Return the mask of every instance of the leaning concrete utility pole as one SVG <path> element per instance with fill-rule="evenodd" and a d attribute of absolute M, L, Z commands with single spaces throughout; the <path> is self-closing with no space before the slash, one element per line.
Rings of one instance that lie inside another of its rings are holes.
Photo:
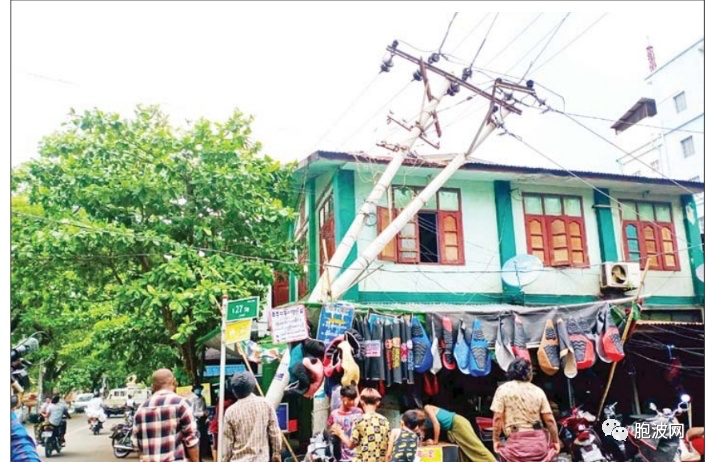
<path fill-rule="evenodd" d="M 361 207 L 353 221 L 327 265 L 329 278 L 335 278 L 358 238 L 367 216 L 375 214 L 377 204 L 390 185 L 395 175 L 410 152 L 416 140 L 420 138 L 432 145 L 425 137 L 425 133 L 429 126 L 429 122 L 432 117 L 439 138 L 441 131 L 435 110 L 444 94 L 454 95 L 462 86 L 492 101 L 496 100 L 493 96 L 447 72 L 397 49 L 398 42 L 394 43 L 386 49 L 391 53 L 391 58 L 383 64 L 382 69 L 392 66 L 391 62 L 392 56 L 399 56 L 419 65 L 418 77 L 424 81 L 429 103 L 422 111 L 417 122 L 413 128 L 415 134 L 401 146 L 397 146 L 393 156 L 382 175 Z M 323 272 L 309 298 L 308 302 L 320 302 L 325 299 L 338 299 L 331 294 L 324 293 L 323 288 L 331 286 L 324 281 L 327 272 Z M 445 77 L 448 82 L 444 91 L 437 98 L 432 96 L 428 76 L 429 71 Z M 520 114 L 520 110 L 502 101 L 498 103 L 510 111 Z"/>
<path fill-rule="evenodd" d="M 490 107 L 471 144 L 467 151 L 456 155 L 450 162 L 398 215 L 370 244 L 355 262 L 348 268 L 332 283 L 331 296 L 334 301 L 340 298 L 361 275 L 376 258 L 383 249 L 415 215 L 467 160 L 467 159 L 496 128 L 497 124 L 494 118 L 494 113 L 499 109 L 498 104 L 503 106 L 500 112 L 501 120 L 510 111 L 507 104 L 503 104 L 495 98 L 497 90 L 503 88 L 522 91 L 526 93 L 533 93 L 532 89 L 507 83 L 498 79 L 493 89 Z"/>
<path fill-rule="evenodd" d="M 414 134 L 401 146 L 397 147 L 390 162 L 355 217 L 347 232 L 336 249 L 334 254 L 326 264 L 328 271 L 323 272 L 311 294 L 308 301 L 312 303 L 324 301 L 327 294 L 323 293 L 323 287 L 328 287 L 324 277 L 335 278 L 357 240 L 359 234 L 368 215 L 376 213 L 376 205 L 386 191 L 403 162 L 418 139 L 429 127 L 430 118 L 434 118 L 435 111 L 442 98 L 448 92 L 449 84 L 438 97 L 433 97 L 429 103 L 422 111 L 414 128 Z"/>

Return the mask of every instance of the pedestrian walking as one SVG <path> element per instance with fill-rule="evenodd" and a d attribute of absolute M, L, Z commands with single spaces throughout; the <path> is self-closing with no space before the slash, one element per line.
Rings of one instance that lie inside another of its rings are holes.
<path fill-rule="evenodd" d="M 330 428 L 334 425 L 339 425 L 348 437 L 351 437 L 354 424 L 361 418 L 363 412 L 357 405 L 358 389 L 352 385 L 345 385 L 340 388 L 339 392 L 341 404 L 339 408 L 332 411 L 328 419 L 328 425 Z M 335 436 L 336 440 L 334 449 L 335 455 L 335 459 L 342 462 L 351 462 L 354 458 L 354 451 L 351 449 L 342 445 L 340 439 Z"/>
<path fill-rule="evenodd" d="M 212 452 L 213 461 L 217 461 L 218 444 L 219 428 L 219 412 L 217 408 L 211 421 L 209 425 L 208 431 L 211 436 Z M 230 387 L 226 387 L 224 394 L 224 411 L 230 407 L 235 401 L 233 394 L 230 389 Z"/>
<path fill-rule="evenodd" d="M 378 391 L 372 388 L 366 388 L 361 392 L 360 399 L 363 410 L 363 416 L 355 423 L 350 438 L 341 426 L 336 424 L 332 426 L 332 433 L 341 439 L 343 447 L 356 448 L 354 462 L 384 462 L 386 458 L 390 429 L 389 421 L 383 416 L 376 412 L 382 399 Z"/>
<path fill-rule="evenodd" d="M 256 381 L 252 373 L 248 372 L 234 374 L 230 381 L 231 390 L 237 401 L 226 410 L 224 420 L 223 462 L 281 462 L 281 434 L 276 414 L 274 410 L 266 399 L 255 395 Z"/>
<path fill-rule="evenodd" d="M 554 459 L 560 450 L 559 438 L 555 420 L 547 398 L 542 389 L 532 384 L 533 370 L 530 361 L 520 358 L 514 360 L 508 367 L 507 376 L 510 381 L 497 388 L 491 407 L 494 413 L 493 424 L 493 450 L 508 462 L 549 462 Z M 500 439 L 502 428 L 506 437 L 506 444 L 502 445 Z M 548 432 L 543 430 L 544 425 Z"/>
<path fill-rule="evenodd" d="M 145 401 L 136 412 L 134 419 L 133 434 L 133 444 L 141 453 L 140 462 L 198 462 L 199 452 L 196 421 L 193 415 L 191 406 L 188 401 L 175 393 L 177 384 L 173 374 L 169 369 L 159 369 L 153 373 L 152 382 L 153 393 L 149 400 Z"/>
<path fill-rule="evenodd" d="M 400 428 L 392 430 L 389 440 L 389 445 L 386 457 L 386 462 L 415 462 L 420 439 L 420 434 L 424 425 L 425 418 L 422 410 L 413 409 L 405 412 L 402 417 L 400 424 Z"/>
<path fill-rule="evenodd" d="M 494 456 L 484 445 L 474 431 L 471 424 L 467 419 L 460 415 L 442 408 L 431 405 L 425 405 L 424 410 L 426 416 L 425 427 L 428 430 L 432 429 L 433 433 L 433 439 L 426 441 L 425 445 L 433 445 L 438 444 L 441 432 L 446 430 L 448 439 L 453 443 L 458 445 L 460 452 L 460 460 L 467 462 L 495 462 Z"/>
<path fill-rule="evenodd" d="M 193 395 L 192 400 L 192 410 L 197 423 L 197 426 L 200 443 L 200 455 L 199 460 L 201 462 L 203 454 L 208 454 L 210 450 L 208 438 L 208 425 L 207 427 L 208 412 L 205 397 L 202 395 L 203 391 L 203 386 L 199 383 L 195 383 L 192 388 Z"/>

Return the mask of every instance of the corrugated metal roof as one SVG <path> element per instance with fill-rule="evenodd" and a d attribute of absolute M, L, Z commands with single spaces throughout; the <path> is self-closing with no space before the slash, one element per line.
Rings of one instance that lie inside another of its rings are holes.
<path fill-rule="evenodd" d="M 548 175 L 566 178 L 578 177 L 587 180 L 605 180 L 637 184 L 658 185 L 676 187 L 677 184 L 690 190 L 695 193 L 704 192 L 704 182 L 676 180 L 601 172 L 574 170 L 566 170 L 493 163 L 478 161 L 469 161 L 462 166 L 461 170 L 508 173 L 526 175 Z M 348 163 L 358 163 L 365 162 L 377 164 L 386 164 L 390 161 L 390 157 L 378 156 L 372 156 L 362 152 L 351 153 L 347 152 L 317 151 L 311 154 L 298 165 L 298 170 L 306 168 L 321 161 Z M 422 158 L 408 158 L 404 161 L 404 165 L 414 167 L 443 168 L 445 164 L 440 162 L 430 161 Z"/>

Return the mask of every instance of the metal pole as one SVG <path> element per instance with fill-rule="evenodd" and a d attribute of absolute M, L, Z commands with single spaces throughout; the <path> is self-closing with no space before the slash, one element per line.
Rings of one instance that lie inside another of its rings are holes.
<path fill-rule="evenodd" d="M 43 402 L 43 371 L 44 367 L 43 364 L 44 360 L 41 360 L 39 364 L 38 390 L 38 397 L 36 405 L 36 413 L 39 413 L 40 407 L 41 402 Z"/>
<path fill-rule="evenodd" d="M 221 462 L 223 459 L 223 444 L 224 422 L 224 405 L 225 383 L 226 351 L 225 337 L 226 319 L 226 314 L 228 301 L 228 297 L 225 293 L 222 297 L 222 305 L 221 342 L 220 361 L 219 384 L 218 422 L 219 422 L 218 440 L 217 451 L 217 462 Z"/>

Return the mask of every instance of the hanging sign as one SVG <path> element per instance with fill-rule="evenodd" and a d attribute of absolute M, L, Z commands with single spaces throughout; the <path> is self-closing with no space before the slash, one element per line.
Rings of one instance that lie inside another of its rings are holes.
<path fill-rule="evenodd" d="M 229 322 L 245 319 L 252 319 L 258 316 L 259 297 L 250 297 L 227 302 L 226 321 Z"/>
<path fill-rule="evenodd" d="M 317 339 L 322 341 L 325 345 L 329 345 L 335 338 L 343 334 L 347 330 L 351 328 L 354 318 L 355 311 L 353 305 L 349 303 L 336 302 L 334 303 L 329 303 L 323 306 L 320 313 L 317 335 Z"/>
<path fill-rule="evenodd" d="M 233 344 L 242 341 L 250 340 L 251 329 L 252 325 L 252 319 L 245 319 L 229 323 L 225 326 L 225 344 Z"/>
<path fill-rule="evenodd" d="M 289 306 L 291 307 L 274 309 L 270 310 L 270 326 L 272 338 L 272 342 L 275 344 L 297 342 L 305 339 L 309 337 L 306 313 L 306 307 L 302 305 Z"/>

